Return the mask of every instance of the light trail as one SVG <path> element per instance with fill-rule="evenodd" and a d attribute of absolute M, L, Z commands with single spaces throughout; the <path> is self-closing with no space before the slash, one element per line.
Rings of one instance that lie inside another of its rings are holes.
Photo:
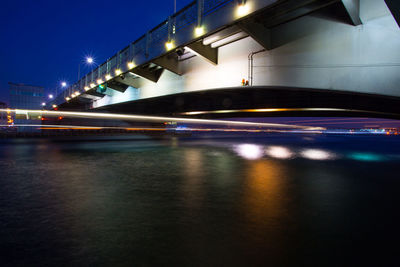
<path fill-rule="evenodd" d="M 324 130 L 326 128 L 309 126 L 294 125 L 271 123 L 261 123 L 237 121 L 221 120 L 200 119 L 188 118 L 171 117 L 155 116 L 141 115 L 119 114 L 102 113 L 92 112 L 83 112 L 61 111 L 38 110 L 16 109 L 0 109 L 0 112 L 5 112 L 9 111 L 14 113 L 17 115 L 25 115 L 27 119 L 29 116 L 44 117 L 42 116 L 52 117 L 77 118 L 115 120 L 137 121 L 156 122 L 176 122 L 196 124 L 206 124 L 215 125 L 236 126 L 258 127 L 279 128 L 286 128 L 309 130 Z"/>
<path fill-rule="evenodd" d="M 399 115 L 397 114 L 381 112 L 376 112 L 361 110 L 351 109 L 329 108 L 261 108 L 259 109 L 248 109 L 226 110 L 203 111 L 198 111 L 184 112 L 180 114 L 183 115 L 193 115 L 214 114 L 237 113 L 254 113 L 252 112 L 258 113 L 281 112 L 307 111 L 338 112 L 361 113 L 365 113 L 370 114 L 370 113 L 386 115 Z"/>
<path fill-rule="evenodd" d="M 30 124 L 17 124 L 12 126 L 6 125 L 0 125 L 0 127 L 35 127 L 39 129 L 48 130 L 105 130 L 110 129 L 115 130 L 138 131 L 162 131 L 169 132 L 167 131 L 186 132 L 240 132 L 250 132 L 254 133 L 265 132 L 283 132 L 287 133 L 294 132 L 291 130 L 265 129 L 263 130 L 259 129 L 231 128 L 227 129 L 223 128 L 184 128 L 186 129 L 178 128 L 168 128 L 146 127 L 127 127 L 93 126 L 69 125 L 52 125 Z M 305 132 L 310 133 L 323 133 L 319 130 L 305 130 Z M 296 130 L 297 133 L 302 130 Z"/>

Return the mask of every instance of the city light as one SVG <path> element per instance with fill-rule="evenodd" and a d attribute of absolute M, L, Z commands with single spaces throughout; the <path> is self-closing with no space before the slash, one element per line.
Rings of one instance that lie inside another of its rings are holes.
<path fill-rule="evenodd" d="M 69 97 L 64 98 L 67 100 L 65 101 L 68 101 L 72 98 Z"/>
<path fill-rule="evenodd" d="M 45 106 L 47 104 L 44 102 L 40 105 Z"/>
<path fill-rule="evenodd" d="M 174 42 L 173 41 L 169 41 L 165 43 L 165 46 L 168 51 L 174 48 Z"/>
<path fill-rule="evenodd" d="M 87 56 L 86 61 L 88 64 L 92 64 L 94 61 L 92 57 L 88 57 Z"/>
<path fill-rule="evenodd" d="M 90 87 L 93 88 L 96 86 L 94 83 L 90 83 Z"/>
<path fill-rule="evenodd" d="M 53 104 L 52 106 L 53 108 L 57 108 L 57 105 Z"/>
<path fill-rule="evenodd" d="M 108 73 L 105 77 L 106 80 L 108 80 L 112 79 L 112 76 L 109 74 Z"/>
<path fill-rule="evenodd" d="M 121 74 L 123 72 L 119 69 L 116 69 L 115 72 L 117 76 Z"/>
<path fill-rule="evenodd" d="M 97 82 L 97 84 L 102 84 L 103 82 L 103 80 L 102 79 L 98 79 Z"/>
<path fill-rule="evenodd" d="M 75 94 L 77 96 L 79 96 L 81 93 L 78 91 L 76 91 Z"/>
<path fill-rule="evenodd" d="M 64 87 L 68 86 L 67 85 L 67 83 L 65 82 L 61 82 L 61 86 Z"/>
<path fill-rule="evenodd" d="M 127 65 L 129 69 L 131 69 L 135 67 L 135 64 L 132 62 L 128 62 Z"/>
<path fill-rule="evenodd" d="M 90 90 L 91 89 L 87 86 L 85 86 L 84 89 L 86 91 Z"/>
<path fill-rule="evenodd" d="M 198 27 L 196 27 L 195 30 L 195 36 L 198 37 L 203 35 L 205 31 L 204 28 L 205 27 L 200 26 Z"/>
<path fill-rule="evenodd" d="M 48 97 L 49 99 L 53 99 L 54 95 L 53 97 L 53 94 L 49 94 Z"/>

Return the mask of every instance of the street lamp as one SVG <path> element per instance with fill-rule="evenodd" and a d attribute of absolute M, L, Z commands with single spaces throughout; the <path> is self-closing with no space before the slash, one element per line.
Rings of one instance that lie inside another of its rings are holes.
<path fill-rule="evenodd" d="M 94 64 L 94 60 L 93 57 L 89 56 L 87 58 L 86 56 L 85 63 L 89 65 L 90 65 Z M 80 69 L 81 63 L 79 63 L 78 66 L 78 82 L 80 78 Z"/>
<path fill-rule="evenodd" d="M 53 94 L 49 94 L 48 97 L 49 99 L 53 99 L 54 95 L 53 97 Z"/>

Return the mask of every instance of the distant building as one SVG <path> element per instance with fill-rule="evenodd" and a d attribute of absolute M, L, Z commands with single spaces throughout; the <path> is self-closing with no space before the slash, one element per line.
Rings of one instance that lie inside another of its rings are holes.
<path fill-rule="evenodd" d="M 9 82 L 10 102 L 10 109 L 41 109 L 44 98 L 44 88 L 40 86 L 36 86 L 28 85 L 20 83 L 13 83 Z M 41 124 L 40 118 L 28 118 L 25 116 L 18 116 L 17 114 L 14 120 L 14 124 L 18 125 L 25 124 Z M 19 127 L 17 131 L 38 131 L 37 128 L 27 127 Z"/>

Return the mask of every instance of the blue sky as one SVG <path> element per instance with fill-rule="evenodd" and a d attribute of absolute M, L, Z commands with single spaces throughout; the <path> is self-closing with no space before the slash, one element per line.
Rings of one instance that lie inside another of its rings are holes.
<path fill-rule="evenodd" d="M 23 83 L 43 86 L 48 89 L 57 87 L 63 79 L 71 84 L 77 80 L 78 65 L 88 55 L 92 55 L 97 63 L 101 63 L 127 45 L 164 20 L 173 13 L 174 5 L 174 0 L 153 0 L 149 1 L 127 0 L 102 1 L 98 0 L 2 0 L 0 15 L 0 101 L 8 101 L 8 82 Z M 193 1 L 191 0 L 176 0 L 178 10 Z M 90 70 L 82 63 L 81 76 Z"/>

